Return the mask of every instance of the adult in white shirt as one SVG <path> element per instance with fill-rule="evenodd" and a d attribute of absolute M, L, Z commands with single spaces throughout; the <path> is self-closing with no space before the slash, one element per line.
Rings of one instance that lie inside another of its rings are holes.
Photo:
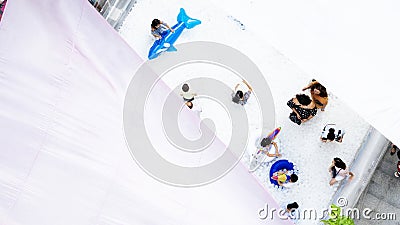
<path fill-rule="evenodd" d="M 332 177 L 329 183 L 331 186 L 337 182 L 342 180 L 349 176 L 350 176 L 349 180 L 352 180 L 354 176 L 354 174 L 348 170 L 348 169 L 345 163 L 339 158 L 334 158 L 331 165 L 330 165 L 328 170 Z"/>
<path fill-rule="evenodd" d="M 193 101 L 195 96 L 197 96 L 197 94 L 191 91 L 190 90 L 189 86 L 186 82 L 182 87 L 182 91 L 180 95 L 183 97 L 184 101 L 188 102 Z"/>

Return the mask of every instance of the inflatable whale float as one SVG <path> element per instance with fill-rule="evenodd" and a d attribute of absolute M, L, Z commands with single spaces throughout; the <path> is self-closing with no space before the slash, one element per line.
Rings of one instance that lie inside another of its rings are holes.
<path fill-rule="evenodd" d="M 148 59 L 153 59 L 157 57 L 162 53 L 166 51 L 170 52 L 171 51 L 175 51 L 177 50 L 173 45 L 175 42 L 179 37 L 185 28 L 186 29 L 191 29 L 196 26 L 202 23 L 200 22 L 202 21 L 188 17 L 184 9 L 182 7 L 177 17 L 177 19 L 178 23 L 172 26 L 171 28 L 175 30 L 172 33 L 169 29 L 167 32 L 161 39 L 155 41 L 153 45 L 149 50 Z"/>

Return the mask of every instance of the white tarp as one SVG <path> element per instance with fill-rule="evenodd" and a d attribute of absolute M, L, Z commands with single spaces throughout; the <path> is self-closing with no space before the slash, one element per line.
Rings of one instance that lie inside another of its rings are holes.
<path fill-rule="evenodd" d="M 14 225 L 25 224 L 39 225 L 122 224 L 238 224 L 272 224 L 257 217 L 258 209 L 264 207 L 265 203 L 277 207 L 275 202 L 267 192 L 242 165 L 237 166 L 231 173 L 213 184 L 197 188 L 181 188 L 165 185 L 149 177 L 134 163 L 125 143 L 122 127 L 122 109 L 125 92 L 131 77 L 142 61 L 92 7 L 86 0 L 52 0 L 30 1 L 15 0 L 7 2 L 7 8 L 0 27 L 0 144 L 0 224 Z M 276 219 L 273 224 L 290 224 Z"/>

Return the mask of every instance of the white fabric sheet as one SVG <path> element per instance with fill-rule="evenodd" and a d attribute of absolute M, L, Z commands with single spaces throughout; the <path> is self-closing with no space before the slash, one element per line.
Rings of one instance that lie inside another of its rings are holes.
<path fill-rule="evenodd" d="M 278 207 L 269 194 L 242 165 L 237 166 L 230 174 L 213 184 L 198 188 L 178 188 L 159 183 L 145 174 L 133 161 L 126 146 L 122 129 L 122 109 L 125 92 L 130 79 L 142 61 L 92 7 L 86 0 L 50 0 L 30 1 L 14 0 L 9 2 L 0 27 L 0 141 L 0 224 L 15 225 L 29 225 L 146 224 L 159 225 L 176 224 L 231 224 L 291 224 L 284 221 L 267 222 L 259 219 L 257 213 L 266 203 Z"/>

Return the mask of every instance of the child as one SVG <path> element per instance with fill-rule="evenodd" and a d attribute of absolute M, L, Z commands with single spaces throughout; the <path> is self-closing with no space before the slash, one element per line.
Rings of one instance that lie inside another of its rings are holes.
<path fill-rule="evenodd" d="M 248 90 L 247 92 L 243 93 L 243 91 L 242 90 L 238 90 L 238 88 L 240 84 L 237 84 L 233 93 L 232 94 L 232 100 L 233 102 L 241 105 L 245 105 L 247 102 L 247 101 L 249 98 L 252 91 L 252 87 L 244 80 L 242 82 L 247 86 Z"/>
<path fill-rule="evenodd" d="M 184 101 L 189 102 L 193 101 L 195 96 L 197 96 L 197 94 L 193 92 L 189 92 L 189 88 L 190 89 L 188 84 L 186 83 L 182 85 L 182 91 L 180 95 L 182 96 Z"/>
<path fill-rule="evenodd" d="M 289 183 L 293 183 L 297 182 L 298 178 L 299 177 L 295 174 L 289 175 L 291 176 L 287 175 L 288 171 L 282 172 L 283 171 L 279 171 L 275 173 L 274 174 L 272 177 L 273 180 L 276 180 L 279 185 L 280 186 L 284 186 L 284 184 Z"/>
<path fill-rule="evenodd" d="M 275 141 L 274 143 L 271 139 L 267 138 L 263 138 L 260 144 L 262 148 L 261 148 L 257 154 L 261 151 L 269 157 L 281 157 L 281 153 L 280 155 L 278 147 Z M 275 149 L 275 153 L 273 154 L 269 153 L 269 150 L 271 146 L 271 144 L 273 145 Z"/>
<path fill-rule="evenodd" d="M 323 129 L 322 133 L 320 138 L 322 142 L 329 142 L 336 141 L 340 143 L 342 142 L 345 132 L 344 130 L 341 130 L 337 128 L 335 124 L 327 124 Z"/>
<path fill-rule="evenodd" d="M 168 30 L 170 30 L 171 32 L 175 32 L 174 31 L 168 24 L 164 22 L 159 20 L 160 19 L 154 19 L 151 24 L 151 33 L 157 40 L 161 39 L 164 35 L 166 35 Z"/>

